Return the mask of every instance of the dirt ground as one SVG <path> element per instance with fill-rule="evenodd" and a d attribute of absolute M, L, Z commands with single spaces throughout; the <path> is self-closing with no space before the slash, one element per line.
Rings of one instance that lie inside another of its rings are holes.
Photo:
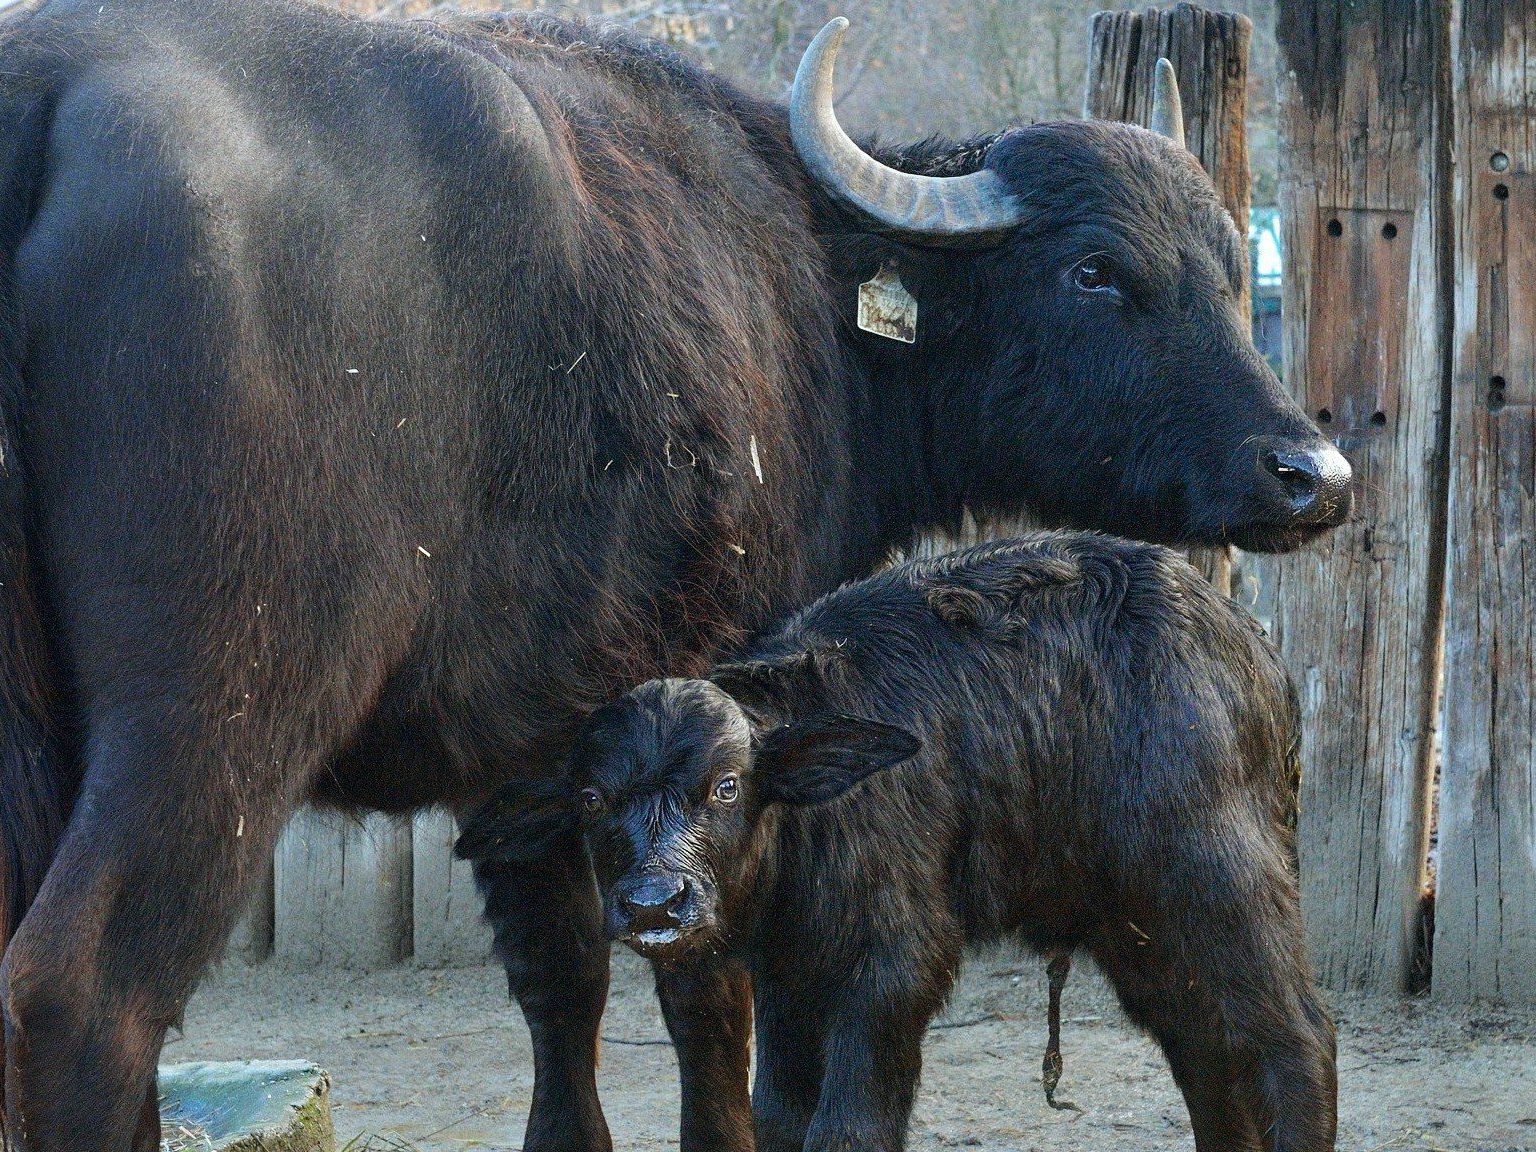
<path fill-rule="evenodd" d="M 251 969 L 231 964 L 212 976 L 189 1008 L 184 1036 L 172 1038 L 165 1060 L 301 1057 L 315 1060 L 332 1073 L 337 1137 L 354 1152 L 518 1149 L 533 1081 L 527 1034 L 498 969 L 301 973 L 269 964 Z M 993 954 L 970 961 L 953 1005 L 925 1043 L 925 1073 L 911 1133 L 913 1149 L 962 1147 L 1013 1152 L 1192 1149 L 1188 1119 L 1156 1047 L 1126 1024 L 1097 978 L 1080 964 L 1064 998 L 1065 1073 L 1059 1094 L 1086 1109 L 1082 1115 L 1048 1110 L 1038 1083 L 1045 1031 L 1043 972 L 1032 958 Z M 1488 1009 L 1457 1011 L 1429 1002 L 1389 1005 L 1346 999 L 1335 1005 L 1340 1024 L 1341 1148 L 1350 1152 L 1536 1152 L 1536 1017 Z M 678 1142 L 675 1067 L 643 962 L 622 949 L 615 956 L 614 988 L 607 1016 L 600 1088 L 617 1148 L 664 1149 Z"/>

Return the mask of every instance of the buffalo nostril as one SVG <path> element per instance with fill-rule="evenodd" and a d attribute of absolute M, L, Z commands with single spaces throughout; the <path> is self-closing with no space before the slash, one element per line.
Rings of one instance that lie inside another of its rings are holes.
<path fill-rule="evenodd" d="M 633 920 L 639 918 L 647 920 L 677 920 L 676 914 L 686 898 L 688 887 L 684 877 L 675 875 L 664 875 L 649 878 L 621 896 L 621 903 L 624 911 Z"/>
<path fill-rule="evenodd" d="M 1309 502 L 1316 496 L 1319 486 L 1319 474 L 1310 454 L 1295 452 L 1269 452 L 1265 459 L 1265 467 L 1280 483 L 1294 503 Z"/>
<path fill-rule="evenodd" d="M 1306 520 L 1332 524 L 1340 521 L 1349 512 L 1352 469 L 1341 453 L 1330 445 L 1308 450 L 1271 451 L 1264 456 L 1264 467 L 1280 484 L 1291 504 L 1293 515 Z"/>

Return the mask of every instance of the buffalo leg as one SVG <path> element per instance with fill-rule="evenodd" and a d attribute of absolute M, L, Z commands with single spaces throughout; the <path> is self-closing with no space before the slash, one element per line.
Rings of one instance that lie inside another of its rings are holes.
<path fill-rule="evenodd" d="M 30 1152 L 148 1152 L 160 1144 L 154 1073 L 165 1032 L 178 1018 L 210 959 L 216 956 L 243 905 L 249 885 L 261 877 L 288 810 L 281 797 L 292 793 L 269 758 L 238 757 L 236 734 L 217 753 L 192 720 L 153 716 L 154 708 L 138 699 L 91 722 L 87 746 L 91 749 L 76 809 L 43 885 L 16 933 L 0 967 L 6 1049 L 7 1132 L 15 1147 Z"/>
<path fill-rule="evenodd" d="M 772 986 L 758 988 L 756 1019 L 757 1067 L 751 1094 L 757 1152 L 801 1152 L 821 1095 L 823 1076 L 823 1028 L 815 1013 L 795 1009 L 792 991 Z"/>
<path fill-rule="evenodd" d="M 928 1024 L 947 998 L 959 968 L 961 935 L 955 926 L 946 931 L 936 924 L 934 936 L 949 941 L 953 949 L 915 956 L 901 947 L 890 949 L 866 945 L 860 967 L 863 974 L 836 994 L 826 1015 L 822 1088 L 805 1144 L 806 1152 L 898 1152 L 905 1147 L 907 1128 L 921 1072 L 921 1043 Z"/>
<path fill-rule="evenodd" d="M 1191 837 L 1188 846 L 1166 845 L 1142 874 L 1164 878 L 1158 890 L 1119 924 L 1110 924 L 1094 950 L 1130 1013 L 1160 1040 L 1188 1104 L 1199 1152 L 1262 1148 L 1266 1152 L 1330 1152 L 1336 1144 L 1336 1078 L 1333 1028 L 1315 992 L 1306 960 L 1295 884 L 1277 838 L 1256 824 Z"/>
<path fill-rule="evenodd" d="M 681 1083 L 681 1152 L 751 1152 L 753 1145 L 752 1113 L 748 1087 L 752 1018 L 751 979 L 742 964 L 729 957 L 709 953 L 674 964 L 656 966 L 656 987 L 666 1023 L 676 1049 Z"/>
<path fill-rule="evenodd" d="M 601 907 L 584 848 L 578 844 L 561 855 L 555 853 L 539 864 L 514 866 L 492 861 L 477 861 L 475 869 L 495 936 L 496 951 L 505 966 L 510 992 L 520 1006 L 531 1032 L 536 1082 L 523 1146 L 525 1152 L 606 1152 L 613 1147 L 595 1087 L 600 1024 L 607 997 L 610 949 L 603 932 Z"/>
<path fill-rule="evenodd" d="M 920 1015 L 914 1021 L 904 1011 L 893 1015 L 877 1010 L 861 1021 L 854 1014 L 834 1022 L 828 1030 L 822 1092 L 805 1143 L 806 1152 L 898 1152 L 904 1147 L 907 1127 L 921 1071 L 921 1041 L 927 1018 Z"/>
<path fill-rule="evenodd" d="M 1237 1093 L 1231 1055 L 1214 1009 L 1203 995 L 1191 994 L 1186 976 L 1181 997 L 1178 978 L 1166 964 L 1146 956 L 1099 952 L 1098 959 L 1115 987 L 1128 1016 L 1160 1043 L 1190 1115 L 1197 1152 L 1259 1152 L 1259 1139 L 1248 1105 Z"/>
<path fill-rule="evenodd" d="M 161 1129 L 158 1086 L 153 1078 L 140 1111 L 140 1119 L 132 1147 L 135 1152 L 157 1152 L 161 1145 Z"/>

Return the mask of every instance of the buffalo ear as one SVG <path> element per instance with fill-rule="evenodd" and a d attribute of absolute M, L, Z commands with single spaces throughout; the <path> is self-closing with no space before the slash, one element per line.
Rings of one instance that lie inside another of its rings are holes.
<path fill-rule="evenodd" d="M 921 749 L 920 739 L 904 729 L 875 721 L 836 714 L 824 714 L 778 727 L 765 736 L 755 755 L 753 775 L 763 802 L 808 805 L 831 801 L 873 773 L 906 761 Z"/>
<path fill-rule="evenodd" d="M 813 669 L 812 656 L 804 653 L 781 659 L 740 661 L 719 666 L 710 672 L 710 680 L 745 709 L 760 714 L 782 711 Z"/>
<path fill-rule="evenodd" d="M 555 781 L 514 781 L 505 786 L 465 824 L 455 844 L 455 855 L 461 859 L 526 864 L 534 864 L 568 851 L 581 837 L 580 819 L 574 799 L 570 796 L 567 780 Z"/>

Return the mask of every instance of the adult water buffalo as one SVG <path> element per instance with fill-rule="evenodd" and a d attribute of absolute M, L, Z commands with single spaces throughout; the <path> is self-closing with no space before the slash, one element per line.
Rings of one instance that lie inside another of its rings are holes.
<path fill-rule="evenodd" d="M 287 0 L 55 0 L 0 24 L 0 597 L 0 824 L 3 828 L 5 1111 L 9 1140 L 32 1151 L 155 1147 L 155 1056 L 293 809 L 307 799 L 400 812 L 435 803 L 466 811 L 515 774 L 552 772 L 582 714 L 640 679 L 699 673 L 720 650 L 968 508 L 1016 511 L 1153 538 L 1290 549 L 1347 515 L 1349 470 L 1263 367 L 1235 305 L 1243 245 L 1193 158 L 1163 137 L 1117 124 L 1057 124 L 872 156 L 855 148 L 832 119 L 829 88 L 840 25 L 812 45 L 789 110 L 749 97 L 661 46 L 556 20 L 370 23 Z M 532 869 L 481 869 L 499 950 L 533 1034 L 537 1074 L 528 1150 L 607 1148 L 592 1067 L 609 961 L 586 863 L 574 854 Z M 659 974 L 690 1100 L 687 1148 L 748 1146 L 746 978 L 725 962 Z"/>

